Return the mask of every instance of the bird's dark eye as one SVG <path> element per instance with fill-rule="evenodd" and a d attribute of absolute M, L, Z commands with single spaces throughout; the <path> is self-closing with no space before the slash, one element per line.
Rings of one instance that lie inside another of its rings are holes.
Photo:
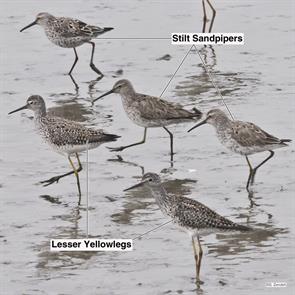
<path fill-rule="evenodd" d="M 149 182 L 152 182 L 153 181 L 152 178 L 149 178 Z"/>

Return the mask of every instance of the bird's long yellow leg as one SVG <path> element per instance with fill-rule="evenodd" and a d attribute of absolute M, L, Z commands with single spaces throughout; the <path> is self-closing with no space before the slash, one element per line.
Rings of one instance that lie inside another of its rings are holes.
<path fill-rule="evenodd" d="M 200 278 L 200 274 L 201 262 L 203 253 L 199 239 L 199 237 L 197 237 L 197 244 L 194 238 L 193 236 L 192 238 L 192 242 L 194 253 L 195 260 L 196 266 L 196 281 L 197 285 L 199 285 L 201 281 Z M 197 250 L 196 248 L 197 245 Z"/>
<path fill-rule="evenodd" d="M 198 263 L 197 276 L 199 279 L 200 274 L 201 264 L 203 253 L 203 252 L 200 241 L 199 236 L 197 236 L 198 246 L 198 258 L 199 256 Z"/>
<path fill-rule="evenodd" d="M 77 153 L 75 154 L 78 161 L 79 166 L 77 170 L 73 163 L 69 155 L 68 158 L 68 159 L 70 163 L 76 177 L 78 189 L 79 194 L 79 198 L 78 205 L 82 204 L 81 203 L 81 191 L 79 178 L 79 174 L 78 173 L 80 168 L 80 172 L 82 168 L 82 166 L 78 155 Z"/>

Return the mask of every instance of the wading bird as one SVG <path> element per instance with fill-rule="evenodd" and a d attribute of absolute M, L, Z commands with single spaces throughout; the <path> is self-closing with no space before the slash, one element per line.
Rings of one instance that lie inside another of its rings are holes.
<path fill-rule="evenodd" d="M 198 285 L 200 282 L 200 274 L 201 262 L 203 253 L 199 235 L 206 232 L 233 231 L 249 231 L 250 228 L 233 222 L 226 218 L 220 215 L 201 203 L 192 199 L 186 197 L 169 195 L 161 183 L 160 177 L 154 173 L 146 173 L 142 178 L 141 182 L 123 191 L 126 191 L 143 186 L 149 189 L 150 193 L 155 199 L 163 214 L 168 217 L 177 225 L 188 233 L 192 242 L 196 267 L 196 280 Z"/>
<path fill-rule="evenodd" d="M 287 146 L 286 142 L 291 142 L 291 139 L 280 139 L 266 132 L 256 125 L 250 122 L 236 121 L 230 120 L 224 112 L 218 109 L 212 109 L 207 114 L 205 119 L 187 131 L 189 132 L 202 125 L 207 123 L 215 127 L 217 136 L 219 140 L 225 147 L 238 154 L 246 156 L 246 158 L 250 171 L 247 182 L 246 188 L 248 189 L 250 184 L 254 182 L 255 175 L 258 169 L 270 159 L 273 157 L 274 153 L 273 149 L 275 149 Z M 265 151 L 269 151 L 270 155 L 258 165 L 253 168 L 249 160 L 248 156 L 254 154 Z"/>
<path fill-rule="evenodd" d="M 103 77 L 103 74 L 97 68 L 94 64 L 93 60 L 95 48 L 95 43 L 90 41 L 100 35 L 113 29 L 114 28 L 108 27 L 100 28 L 100 27 L 89 25 L 79 20 L 71 18 L 65 17 L 56 17 L 46 12 L 42 12 L 37 15 L 35 21 L 26 26 L 19 31 L 21 32 L 35 25 L 40 25 L 44 30 L 47 37 L 51 42 L 60 47 L 67 48 L 73 48 L 75 55 L 75 60 L 68 74 L 70 75 L 74 83 L 76 84 L 71 75 L 74 68 L 78 60 L 78 55 L 76 49 L 76 47 L 83 45 L 85 43 L 89 43 L 92 47 L 91 57 L 90 61 L 90 65 L 91 69 L 95 72 L 101 77 Z"/>
<path fill-rule="evenodd" d="M 26 109 L 32 110 L 34 113 L 34 119 L 37 131 L 42 137 L 48 145 L 52 147 L 57 152 L 63 155 L 66 155 L 73 170 L 67 173 L 53 177 L 47 180 L 40 182 L 46 186 L 58 181 L 64 177 L 73 174 L 76 176 L 79 198 L 78 204 L 80 205 L 81 201 L 81 193 L 79 177 L 78 173 L 82 170 L 82 166 L 78 154 L 80 152 L 96 148 L 102 144 L 108 142 L 116 141 L 119 136 L 112 134 L 103 133 L 103 130 L 96 130 L 88 128 L 76 122 L 47 114 L 45 102 L 41 96 L 37 95 L 32 95 L 27 100 L 26 105 L 10 112 L 10 114 Z M 75 155 L 79 166 L 76 168 L 71 158 L 72 155 Z"/>
<path fill-rule="evenodd" d="M 170 135 L 170 147 L 171 161 L 173 161 L 173 134 L 168 130 L 167 126 L 169 125 L 192 121 L 196 121 L 200 119 L 202 114 L 200 111 L 195 108 L 191 111 L 186 110 L 178 104 L 174 104 L 160 98 L 144 94 L 138 93 L 135 91 L 130 81 L 125 79 L 123 79 L 116 82 L 111 90 L 93 100 L 93 103 L 98 100 L 112 93 L 117 93 L 121 96 L 124 109 L 129 118 L 136 124 L 144 128 L 144 138 L 139 142 L 116 148 L 111 148 L 112 151 L 122 151 L 133 146 L 144 144 L 146 139 L 147 129 L 150 128 L 161 127 Z"/>

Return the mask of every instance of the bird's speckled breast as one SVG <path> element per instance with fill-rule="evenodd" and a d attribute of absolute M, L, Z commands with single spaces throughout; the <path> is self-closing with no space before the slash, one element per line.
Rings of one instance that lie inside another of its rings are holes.
<path fill-rule="evenodd" d="M 50 28 L 46 28 L 45 31 L 47 37 L 51 42 L 60 47 L 67 48 L 72 48 L 77 47 L 81 45 L 90 40 L 91 40 L 91 38 L 81 37 L 82 36 L 72 37 L 65 37 L 60 34 L 58 30 L 55 30 Z"/>

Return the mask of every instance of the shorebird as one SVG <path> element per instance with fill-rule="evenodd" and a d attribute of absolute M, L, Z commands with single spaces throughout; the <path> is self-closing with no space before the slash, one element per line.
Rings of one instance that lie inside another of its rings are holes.
<path fill-rule="evenodd" d="M 82 169 L 82 165 L 80 161 L 78 153 L 95 148 L 104 143 L 115 141 L 120 136 L 104 133 L 103 130 L 96 130 L 88 128 L 76 122 L 47 114 L 45 102 L 41 96 L 37 95 L 32 95 L 27 100 L 26 105 L 8 113 L 11 114 L 26 109 L 32 110 L 34 113 L 34 119 L 37 131 L 45 141 L 48 144 L 57 152 L 63 155 L 66 155 L 73 170 L 67 173 L 53 177 L 47 180 L 41 182 L 45 187 L 56 182 L 56 183 L 62 178 L 75 173 L 79 196 L 78 206 L 81 202 L 81 193 L 79 177 L 79 173 Z M 71 158 L 72 155 L 75 155 L 79 166 L 76 168 Z"/>
<path fill-rule="evenodd" d="M 171 221 L 186 231 L 189 235 L 192 242 L 196 268 L 196 280 L 199 285 L 200 281 L 200 274 L 201 262 L 203 253 L 200 241 L 200 234 L 205 232 L 231 231 L 235 230 L 240 231 L 249 231 L 250 228 L 233 222 L 217 213 L 201 203 L 195 200 L 186 197 L 169 195 L 161 183 L 160 177 L 154 173 L 147 173 L 143 175 L 141 182 L 130 187 L 123 191 L 127 191 L 139 187 L 144 186 L 149 189 L 151 194 L 155 199 L 163 214 L 171 219 Z"/>
<path fill-rule="evenodd" d="M 206 123 L 213 125 L 215 127 L 218 139 L 225 147 L 238 154 L 246 156 L 247 163 L 249 167 L 250 171 L 247 182 L 246 188 L 248 190 L 250 183 L 254 183 L 254 178 L 257 171 L 260 167 L 273 157 L 274 153 L 273 149 L 275 149 L 287 146 L 286 142 L 291 142 L 291 139 L 280 139 L 266 132 L 256 125 L 250 122 L 236 121 L 230 120 L 224 112 L 218 109 L 212 109 L 207 114 L 205 119 L 187 131 L 189 132 L 198 127 Z M 258 165 L 253 168 L 249 160 L 248 156 L 254 154 L 265 151 L 269 151 L 270 155 Z"/>
<path fill-rule="evenodd" d="M 37 15 L 35 20 L 31 23 L 20 30 L 21 32 L 35 25 L 39 25 L 42 26 L 48 39 L 57 46 L 65 48 L 73 48 L 75 55 L 75 60 L 68 74 L 72 77 L 72 72 L 78 60 L 78 55 L 76 49 L 76 47 L 80 46 L 85 43 L 91 44 L 92 48 L 90 63 L 91 69 L 95 72 L 101 77 L 103 77 L 103 75 L 97 68 L 94 64 L 93 60 L 95 48 L 95 43 L 90 41 L 100 35 L 113 29 L 114 28 L 108 27 L 100 28 L 100 27 L 89 25 L 79 20 L 71 18 L 63 17 L 56 17 L 46 12 L 42 12 Z"/>
<path fill-rule="evenodd" d="M 206 27 L 206 22 L 208 21 L 206 11 L 205 0 L 202 0 L 203 12 L 203 27 L 202 32 L 205 33 Z M 214 21 L 216 15 L 216 11 L 212 5 L 209 0 L 206 0 L 206 1 L 211 9 L 212 11 L 212 17 L 210 25 L 209 30 L 208 32 L 211 33 Z"/>
<path fill-rule="evenodd" d="M 172 103 L 157 97 L 151 96 L 144 94 L 137 93 L 134 89 L 130 81 L 125 79 L 123 79 L 116 82 L 111 90 L 93 100 L 93 103 L 98 100 L 112 93 L 117 93 L 121 95 L 123 105 L 124 109 L 128 116 L 135 124 L 144 128 L 144 138 L 139 142 L 116 148 L 111 148 L 111 151 L 122 151 L 127 148 L 138 145 L 144 144 L 146 139 L 147 129 L 148 128 L 162 127 L 170 136 L 170 145 L 171 161 L 173 161 L 173 135 L 166 126 L 190 121 L 195 121 L 200 119 L 202 114 L 200 111 L 194 108 L 192 111 L 184 110 L 181 105 Z"/>

